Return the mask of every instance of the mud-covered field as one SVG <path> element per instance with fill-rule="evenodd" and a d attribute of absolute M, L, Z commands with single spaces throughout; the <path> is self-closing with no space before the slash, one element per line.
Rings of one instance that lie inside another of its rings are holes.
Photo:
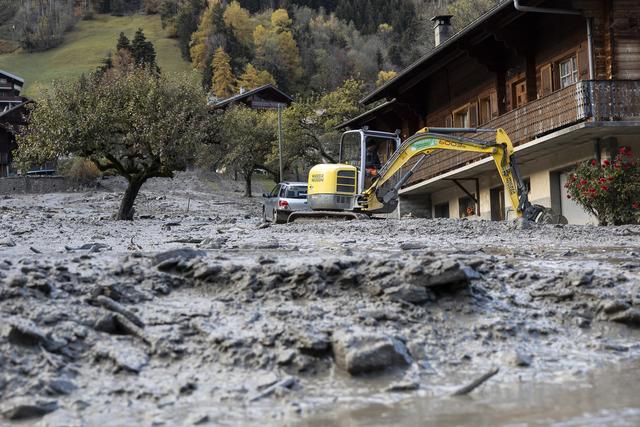
<path fill-rule="evenodd" d="M 0 214 L 0 425 L 82 426 L 167 425 L 411 425 L 427 421 L 431 425 L 506 425 L 563 422 L 567 425 L 638 425 L 640 419 L 640 227 L 542 226 L 528 223 L 414 219 L 347 222 L 306 222 L 282 225 L 262 224 L 259 198 L 244 200 L 231 183 L 192 174 L 146 183 L 137 202 L 135 222 L 112 221 L 123 185 L 115 180 L 102 181 L 100 190 L 62 194 L 1 196 Z M 474 381 L 492 375 L 475 390 Z"/>

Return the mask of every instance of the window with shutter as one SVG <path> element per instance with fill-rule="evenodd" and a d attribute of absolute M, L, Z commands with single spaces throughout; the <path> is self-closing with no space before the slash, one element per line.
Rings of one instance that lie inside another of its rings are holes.
<path fill-rule="evenodd" d="M 464 106 L 464 107 L 453 112 L 453 126 L 459 128 L 465 128 L 470 127 L 469 105 Z"/>
<path fill-rule="evenodd" d="M 527 102 L 526 85 L 526 80 L 522 79 L 512 84 L 512 108 L 518 108 L 522 106 Z"/>
<path fill-rule="evenodd" d="M 563 88 L 570 86 L 578 81 L 578 76 L 577 61 L 575 56 L 573 56 L 564 61 L 560 62 L 559 67 L 559 71 L 560 87 Z"/>
<path fill-rule="evenodd" d="M 498 99 L 497 92 L 492 92 L 490 96 L 491 115 L 492 119 L 499 116 L 498 103 Z"/>
<path fill-rule="evenodd" d="M 468 113 L 469 117 L 469 123 L 471 128 L 477 128 L 478 126 L 478 102 L 474 102 L 469 105 Z"/>
<path fill-rule="evenodd" d="M 550 94 L 553 90 L 553 84 L 552 65 L 548 64 L 543 66 L 541 70 L 541 95 L 544 96 Z"/>
<path fill-rule="evenodd" d="M 452 127 L 452 117 L 451 115 L 447 115 L 445 119 L 445 127 L 449 127 L 448 128 Z"/>
<path fill-rule="evenodd" d="M 492 111 L 491 99 L 493 95 L 492 93 L 490 97 L 481 98 L 479 102 L 479 124 L 482 125 L 490 121 L 491 119 Z"/>
<path fill-rule="evenodd" d="M 579 76 L 579 80 L 585 80 L 589 79 L 589 58 L 588 49 L 584 48 L 578 51 L 578 60 Z"/>

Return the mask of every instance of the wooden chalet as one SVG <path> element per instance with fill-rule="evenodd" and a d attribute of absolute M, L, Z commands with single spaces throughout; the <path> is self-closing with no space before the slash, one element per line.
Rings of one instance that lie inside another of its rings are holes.
<path fill-rule="evenodd" d="M 23 79 L 0 69 L 0 177 L 5 177 L 13 173 L 11 166 L 12 157 L 11 153 L 16 147 L 14 135 L 16 126 L 25 124 L 27 119 L 27 113 L 25 107 L 30 101 L 20 95 L 24 83 Z"/>
<path fill-rule="evenodd" d="M 434 17 L 436 37 L 441 42 L 434 50 L 364 98 L 363 104 L 383 103 L 370 111 L 343 124 L 343 129 L 368 126 L 372 129 L 392 131 L 400 128 L 405 138 L 424 127 L 504 128 L 513 140 L 528 184 L 532 201 L 553 208 L 567 217 L 572 224 L 594 221 L 566 196 L 564 186 L 568 173 L 580 160 L 613 157 L 620 146 L 628 146 L 640 152 L 640 0 L 507 0 L 457 34 L 450 36 L 451 16 Z M 439 152 L 425 161 L 402 192 L 401 209 L 419 216 L 434 217 L 462 217 L 471 209 L 482 218 L 500 220 L 511 216 L 501 184 L 490 158 L 471 153 Z M 491 134 L 477 134 L 482 139 L 491 138 Z"/>
<path fill-rule="evenodd" d="M 276 109 L 280 107 L 284 108 L 290 105 L 293 101 L 292 97 L 288 95 L 273 85 L 269 84 L 247 91 L 241 91 L 241 93 L 225 99 L 211 99 L 209 105 L 212 110 L 225 110 L 233 105 L 242 104 L 250 108 L 257 109 Z"/>

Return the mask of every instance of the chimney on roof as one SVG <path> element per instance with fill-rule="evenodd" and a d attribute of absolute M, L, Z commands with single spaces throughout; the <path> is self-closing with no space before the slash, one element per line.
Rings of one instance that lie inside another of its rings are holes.
<path fill-rule="evenodd" d="M 453 34 L 453 28 L 451 23 L 451 19 L 454 15 L 440 15 L 432 17 L 431 21 L 434 22 L 435 38 L 435 45 L 436 47 L 443 43 L 450 38 Z"/>

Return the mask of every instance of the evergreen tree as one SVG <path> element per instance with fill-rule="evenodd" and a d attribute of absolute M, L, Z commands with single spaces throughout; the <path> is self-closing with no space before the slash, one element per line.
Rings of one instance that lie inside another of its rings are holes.
<path fill-rule="evenodd" d="M 100 76 L 102 75 L 112 68 L 113 68 L 113 59 L 112 54 L 110 51 L 107 56 L 101 60 L 101 64 L 98 68 L 96 73 Z"/>
<path fill-rule="evenodd" d="M 121 32 L 117 43 L 116 48 L 118 51 L 123 49 L 126 50 L 131 50 L 131 45 L 129 39 L 125 36 L 124 32 Z"/>
<path fill-rule="evenodd" d="M 222 99 L 230 97 L 235 93 L 236 87 L 236 83 L 230 63 L 230 58 L 223 48 L 219 47 L 214 54 L 212 62 L 213 80 L 213 92 L 215 96 Z"/>
<path fill-rule="evenodd" d="M 160 72 L 156 62 L 156 53 L 153 44 L 147 40 L 141 27 L 136 32 L 130 47 L 131 54 L 137 66 L 147 67 L 156 72 Z"/>
<path fill-rule="evenodd" d="M 198 28 L 198 25 L 200 14 L 204 9 L 206 5 L 205 0 L 188 0 L 180 3 L 175 19 L 176 33 L 183 58 L 189 60 L 190 58 L 189 48 L 192 35 Z"/>

